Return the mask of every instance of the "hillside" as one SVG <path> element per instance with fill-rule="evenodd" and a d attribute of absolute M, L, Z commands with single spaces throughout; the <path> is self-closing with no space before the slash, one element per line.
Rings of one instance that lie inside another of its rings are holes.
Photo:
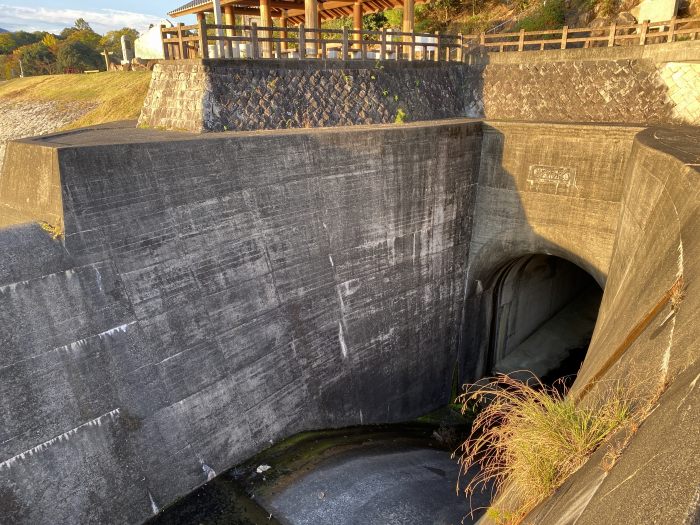
<path fill-rule="evenodd" d="M 49 133 L 57 131 L 121 120 L 137 119 L 150 82 L 151 72 L 110 72 L 88 75 L 63 75 L 31 77 L 0 83 L 0 169 L 3 160 L 6 141 L 18 138 Z"/>
<path fill-rule="evenodd" d="M 9 33 L 9 31 L 2 28 L 0 28 L 0 33 Z"/>

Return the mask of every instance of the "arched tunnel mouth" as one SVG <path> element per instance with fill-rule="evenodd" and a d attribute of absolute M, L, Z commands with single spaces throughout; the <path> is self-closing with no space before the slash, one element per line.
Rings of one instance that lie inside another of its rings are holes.
<path fill-rule="evenodd" d="M 535 376 L 546 385 L 556 384 L 567 387 L 572 384 L 583 362 L 595 327 L 603 291 L 594 278 L 579 266 L 561 257 L 543 254 L 531 254 L 512 259 L 497 269 L 487 292 L 491 306 L 487 329 L 488 339 L 486 362 L 486 375 L 505 374 L 526 380 Z"/>

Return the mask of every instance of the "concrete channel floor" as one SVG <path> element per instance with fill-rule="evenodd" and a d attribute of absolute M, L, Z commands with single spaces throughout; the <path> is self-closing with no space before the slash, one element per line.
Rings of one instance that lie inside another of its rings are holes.
<path fill-rule="evenodd" d="M 262 504 L 282 523 L 290 525 L 390 525 L 419 525 L 438 524 L 443 525 L 472 524 L 483 514 L 483 510 L 472 517 L 468 500 L 463 494 L 457 495 L 455 490 L 459 467 L 447 451 L 413 447 L 390 451 L 356 451 L 328 460 Z M 487 506 L 490 500 L 490 493 L 475 494 L 472 503 L 474 508 Z"/>

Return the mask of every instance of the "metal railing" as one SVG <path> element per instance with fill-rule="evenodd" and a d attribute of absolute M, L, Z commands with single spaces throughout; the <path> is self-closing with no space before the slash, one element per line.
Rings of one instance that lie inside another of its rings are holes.
<path fill-rule="evenodd" d="M 165 59 L 206 58 L 273 58 L 277 59 L 292 58 L 405 60 L 464 61 L 469 54 L 480 51 L 501 52 L 637 45 L 644 45 L 697 39 L 700 34 L 700 17 L 677 19 L 661 22 L 611 26 L 599 28 L 564 28 L 555 30 L 468 35 L 456 34 L 401 32 L 384 29 L 380 31 L 341 29 L 308 29 L 302 24 L 297 27 L 259 27 L 255 25 L 209 25 L 202 21 L 195 25 L 179 25 L 169 28 L 161 25 L 163 51 Z"/>

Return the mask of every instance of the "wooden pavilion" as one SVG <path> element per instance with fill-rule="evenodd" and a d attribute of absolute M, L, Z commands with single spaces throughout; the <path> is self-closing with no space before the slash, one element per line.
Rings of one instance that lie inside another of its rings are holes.
<path fill-rule="evenodd" d="M 414 32 L 414 3 L 424 3 L 430 0 L 229 0 L 193 0 L 170 12 L 169 16 L 176 17 L 193 14 L 200 20 L 204 19 L 207 13 L 213 13 L 217 24 L 235 25 L 235 16 L 248 16 L 259 17 L 261 26 L 285 28 L 303 23 L 307 29 L 320 29 L 322 21 L 330 20 L 352 16 L 354 30 L 362 30 L 362 16 L 367 14 L 380 12 L 398 7 L 403 9 L 402 31 L 407 33 Z M 273 25 L 273 19 L 277 19 L 277 23 Z"/>

